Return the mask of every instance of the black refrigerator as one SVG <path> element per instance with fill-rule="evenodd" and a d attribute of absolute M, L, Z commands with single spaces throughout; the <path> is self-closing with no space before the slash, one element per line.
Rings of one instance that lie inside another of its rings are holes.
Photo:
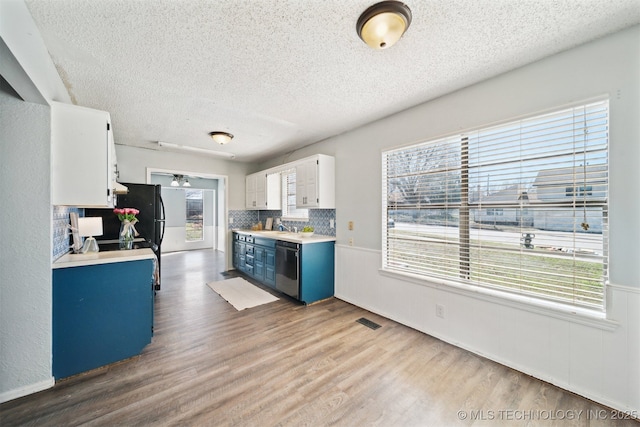
<path fill-rule="evenodd" d="M 165 229 L 165 210 L 161 195 L 161 186 L 149 184 L 121 183 L 129 189 L 127 194 L 117 195 L 116 204 L 117 208 L 135 208 L 141 212 L 137 215 L 138 221 L 135 227 L 139 234 L 134 241 L 134 248 L 151 248 L 157 257 L 159 274 L 155 289 L 160 291 L 161 283 L 161 246 Z M 101 251 L 119 250 L 118 241 L 120 229 L 120 221 L 112 209 L 102 209 L 88 208 L 84 210 L 86 217 L 98 216 L 103 218 L 103 235 L 96 238 Z"/>

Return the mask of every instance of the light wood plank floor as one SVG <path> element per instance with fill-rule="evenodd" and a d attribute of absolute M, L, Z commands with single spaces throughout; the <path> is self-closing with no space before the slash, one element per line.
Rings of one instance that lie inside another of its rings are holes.
<path fill-rule="evenodd" d="M 239 312 L 204 284 L 209 281 L 221 280 L 224 263 L 220 254 L 206 250 L 171 254 L 163 256 L 163 288 L 156 297 L 155 337 L 140 356 L 61 381 L 51 389 L 0 405 L 0 425 L 72 426 L 77 425 L 122 426 L 153 425 L 325 426 L 428 426 L 473 425 L 609 426 L 640 425 L 633 421 L 611 419 L 618 413 L 553 386 L 336 299 L 305 306 L 281 296 L 279 301 Z M 376 331 L 356 322 L 362 316 L 383 326 Z"/>

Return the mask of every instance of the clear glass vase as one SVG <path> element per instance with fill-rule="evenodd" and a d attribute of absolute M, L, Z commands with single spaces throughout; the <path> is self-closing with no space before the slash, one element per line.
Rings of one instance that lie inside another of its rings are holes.
<path fill-rule="evenodd" d="M 119 248 L 122 250 L 128 250 L 133 249 L 134 238 L 135 230 L 133 226 L 129 221 L 126 220 L 121 223 L 119 238 Z"/>

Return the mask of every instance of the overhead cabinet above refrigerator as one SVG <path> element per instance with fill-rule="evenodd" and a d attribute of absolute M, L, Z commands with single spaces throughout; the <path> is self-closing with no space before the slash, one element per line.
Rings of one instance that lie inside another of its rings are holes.
<path fill-rule="evenodd" d="M 114 193 L 127 190 L 116 182 L 117 175 L 114 143 L 110 117 L 108 112 L 56 102 L 52 102 L 51 108 L 52 146 L 52 204 L 85 207 L 114 207 Z"/>

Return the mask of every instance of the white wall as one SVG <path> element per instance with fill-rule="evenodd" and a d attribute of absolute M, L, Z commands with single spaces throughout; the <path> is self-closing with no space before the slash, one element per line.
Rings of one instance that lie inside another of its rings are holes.
<path fill-rule="evenodd" d="M 228 209 L 232 210 L 239 209 L 244 209 L 245 198 L 244 194 L 245 180 L 249 165 L 245 163 L 222 159 L 210 156 L 176 152 L 164 152 L 121 145 L 116 145 L 116 153 L 120 175 L 119 182 L 146 183 L 146 168 L 187 171 L 197 173 L 226 176 L 228 180 Z M 117 123 L 112 123 L 116 129 Z"/>
<path fill-rule="evenodd" d="M 0 226 L 0 403 L 50 387 L 53 383 L 51 360 L 52 333 L 51 222 L 50 187 L 50 110 L 48 106 L 25 102 L 7 93 L 7 86 L 0 82 L 0 197 L 2 208 Z"/>
<path fill-rule="evenodd" d="M 337 219 L 336 296 L 432 335 L 617 409 L 640 411 L 640 207 L 640 42 L 640 26 L 630 29 L 568 51 L 421 105 L 296 152 L 286 160 L 293 160 L 318 152 L 336 156 L 336 215 Z M 421 281 L 413 281 L 381 274 L 381 150 L 459 132 L 607 94 L 610 98 L 610 286 L 607 293 L 608 321 L 593 321 L 589 318 L 553 310 L 537 310 L 526 304 L 507 303 L 504 299 L 456 291 L 449 286 Z M 435 317 L 435 303 L 445 305 L 445 319 Z M 259 166 L 266 167 L 282 162 L 282 157 Z M 354 231 L 347 230 L 347 221 L 354 221 Z M 348 238 L 354 238 L 354 247 L 347 246 Z"/>

